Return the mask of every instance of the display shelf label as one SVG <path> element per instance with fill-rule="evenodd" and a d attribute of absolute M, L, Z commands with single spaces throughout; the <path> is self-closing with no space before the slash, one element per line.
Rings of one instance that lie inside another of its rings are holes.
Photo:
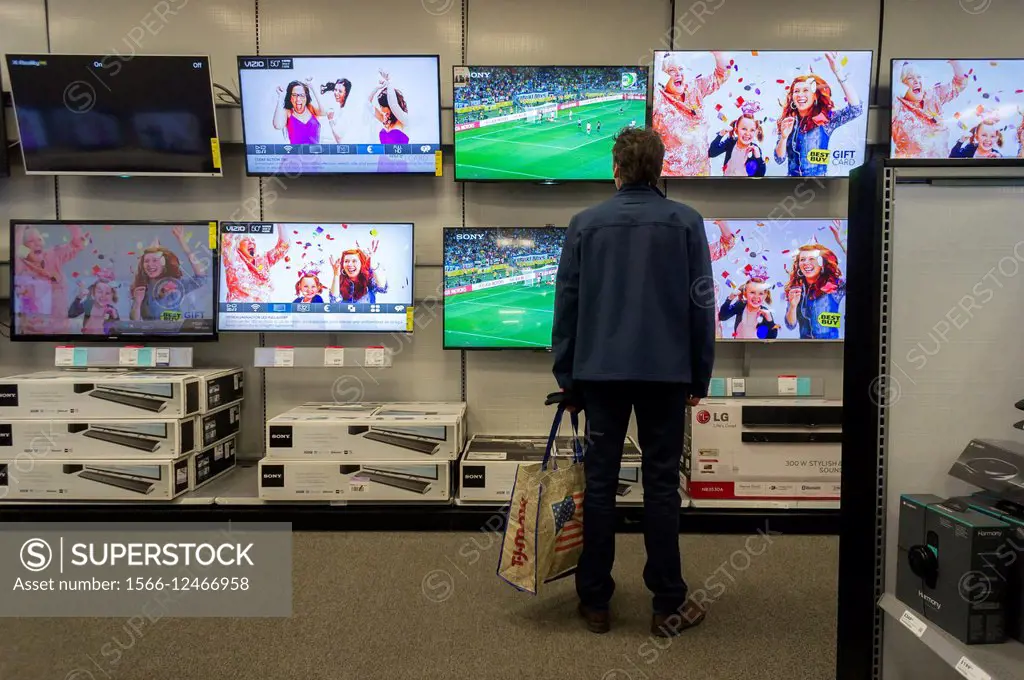
<path fill-rule="evenodd" d="M 909 610 L 905 610 L 899 620 L 901 624 L 911 631 L 916 636 L 920 638 L 927 629 L 927 625 Z"/>
<path fill-rule="evenodd" d="M 965 656 L 962 656 L 955 667 L 956 671 L 969 680 L 992 680 L 991 676 L 980 668 L 973 662 Z"/>
<path fill-rule="evenodd" d="M 276 347 L 274 351 L 274 367 L 294 367 L 294 347 Z"/>
<path fill-rule="evenodd" d="M 69 367 L 74 366 L 74 352 L 75 348 L 70 346 L 57 346 L 55 349 L 55 367 Z"/>
<path fill-rule="evenodd" d="M 745 388 L 745 378 L 733 378 L 730 380 L 731 386 L 731 396 L 740 397 L 745 396 L 746 391 Z"/>
<path fill-rule="evenodd" d="M 383 367 L 385 364 L 385 347 L 368 347 L 365 351 L 364 367 Z"/>
<path fill-rule="evenodd" d="M 155 364 L 158 366 L 170 366 L 170 348 L 159 348 L 155 350 Z"/>
<path fill-rule="evenodd" d="M 710 381 L 708 395 L 710 397 L 723 397 L 727 396 L 726 380 L 723 378 L 716 378 L 712 377 Z"/>
<path fill-rule="evenodd" d="M 324 365 L 330 367 L 341 367 L 345 365 L 345 350 L 341 347 L 325 347 Z"/>
<path fill-rule="evenodd" d="M 798 380 L 797 376 L 778 376 L 778 392 L 779 396 L 798 396 Z"/>
<path fill-rule="evenodd" d="M 443 154 L 441 150 L 437 150 L 435 153 L 435 177 L 441 177 L 443 173 Z"/>
<path fill-rule="evenodd" d="M 139 366 L 149 366 L 153 365 L 153 360 L 152 351 L 140 346 L 126 346 L 119 348 L 119 357 L 118 362 L 120 366 L 138 367 Z"/>

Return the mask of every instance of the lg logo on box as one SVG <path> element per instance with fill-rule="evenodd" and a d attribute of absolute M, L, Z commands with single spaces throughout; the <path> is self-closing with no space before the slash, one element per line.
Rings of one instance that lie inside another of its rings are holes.
<path fill-rule="evenodd" d="M 712 421 L 712 420 L 717 423 L 729 423 L 729 413 L 715 413 L 713 414 L 706 410 L 702 410 L 697 413 L 696 419 L 699 424 L 706 424 Z"/>
<path fill-rule="evenodd" d="M 456 234 L 455 238 L 457 241 L 464 240 L 484 240 L 484 234 Z"/>

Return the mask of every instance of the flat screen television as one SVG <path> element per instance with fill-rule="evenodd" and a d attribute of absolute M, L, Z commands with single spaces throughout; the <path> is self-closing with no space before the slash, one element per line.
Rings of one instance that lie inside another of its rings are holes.
<path fill-rule="evenodd" d="M 222 169 L 209 58 L 205 56 L 161 56 L 137 55 L 130 59 L 107 55 L 8 54 L 6 58 L 10 74 L 12 95 L 26 173 L 43 175 L 192 176 L 221 177 Z"/>
<path fill-rule="evenodd" d="M 982 162 L 1024 158 L 1024 59 L 893 59 L 891 63 L 892 79 L 891 157 L 899 159 L 952 159 L 954 163 L 970 160 Z"/>
<path fill-rule="evenodd" d="M 215 339 L 216 251 L 209 248 L 216 235 L 216 222 L 10 221 L 12 272 L 12 340 L 100 341 L 194 341 Z"/>
<path fill-rule="evenodd" d="M 439 57 L 435 55 L 381 56 L 242 56 L 238 61 L 247 170 L 250 175 L 303 174 L 309 175 L 434 173 L 441 142 Z"/>
<path fill-rule="evenodd" d="M 222 331 L 412 332 L 410 309 L 414 302 L 414 224 L 408 223 L 282 223 L 225 222 L 221 224 L 221 280 L 217 327 Z"/>
<path fill-rule="evenodd" d="M 705 221 L 715 282 L 717 338 L 728 341 L 811 340 L 843 340 L 845 333 L 845 318 L 847 221 L 835 219 L 788 219 L 776 220 L 718 219 Z"/>
<path fill-rule="evenodd" d="M 865 160 L 868 104 L 871 80 L 872 52 L 763 51 L 656 51 L 654 63 L 652 124 L 667 146 L 662 177 L 845 177 Z"/>
<path fill-rule="evenodd" d="M 612 180 L 611 152 L 614 136 L 626 126 L 642 127 L 646 126 L 648 70 L 646 66 L 629 65 L 625 66 L 455 66 L 454 71 L 454 144 L 456 181 L 522 181 L 543 182 Z"/>
<path fill-rule="evenodd" d="M 555 277 L 565 235 L 565 228 L 549 226 L 538 228 L 472 228 L 446 227 L 443 232 L 444 296 L 444 348 L 451 349 L 549 349 L 551 345 Z"/>

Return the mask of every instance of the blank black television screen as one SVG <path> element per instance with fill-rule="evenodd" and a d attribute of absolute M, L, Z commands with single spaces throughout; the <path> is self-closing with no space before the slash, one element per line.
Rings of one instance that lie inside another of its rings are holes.
<path fill-rule="evenodd" d="M 2 75 L 0 75 L 0 177 L 5 177 L 9 175 L 8 142 L 6 133 L 5 110 L 5 105 L 3 99 L 3 84 Z"/>
<path fill-rule="evenodd" d="M 6 55 L 26 174 L 149 175 L 221 176 L 221 163 L 209 58 L 204 56 L 136 56 L 129 60 L 109 55 Z"/>

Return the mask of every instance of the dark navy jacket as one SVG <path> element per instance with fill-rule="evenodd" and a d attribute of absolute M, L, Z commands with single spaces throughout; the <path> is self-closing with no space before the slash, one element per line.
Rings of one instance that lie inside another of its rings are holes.
<path fill-rule="evenodd" d="M 610 199 L 574 216 L 568 227 L 557 275 L 553 329 L 554 373 L 560 387 L 571 390 L 574 381 L 649 381 L 689 383 L 691 396 L 706 396 L 713 366 L 715 341 L 715 299 L 709 248 L 702 216 L 690 207 L 667 199 L 654 186 L 626 185 Z"/>

